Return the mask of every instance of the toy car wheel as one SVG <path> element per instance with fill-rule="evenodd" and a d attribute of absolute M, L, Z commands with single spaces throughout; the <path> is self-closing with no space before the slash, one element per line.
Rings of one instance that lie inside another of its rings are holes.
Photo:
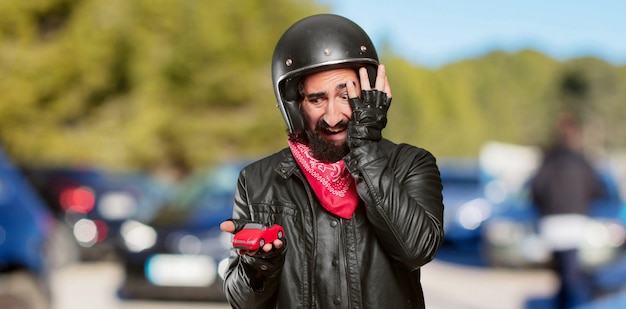
<path fill-rule="evenodd" d="M 264 239 L 260 239 L 259 244 L 259 249 L 260 249 L 264 246 L 265 242 L 265 241 Z"/>
<path fill-rule="evenodd" d="M 282 240 L 283 236 L 283 231 L 278 231 L 277 238 Z"/>

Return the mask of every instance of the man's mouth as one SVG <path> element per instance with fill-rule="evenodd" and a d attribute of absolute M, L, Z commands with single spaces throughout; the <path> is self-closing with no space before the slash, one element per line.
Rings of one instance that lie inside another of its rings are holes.
<path fill-rule="evenodd" d="M 342 121 L 338 123 L 334 126 L 332 127 L 330 126 L 323 120 L 318 123 L 317 130 L 321 133 L 327 135 L 334 135 L 339 134 L 347 130 L 348 126 L 348 122 L 346 121 Z"/>
<path fill-rule="evenodd" d="M 332 135 L 341 133 L 345 131 L 347 129 L 344 127 L 340 128 L 322 128 L 322 132 L 328 135 Z"/>

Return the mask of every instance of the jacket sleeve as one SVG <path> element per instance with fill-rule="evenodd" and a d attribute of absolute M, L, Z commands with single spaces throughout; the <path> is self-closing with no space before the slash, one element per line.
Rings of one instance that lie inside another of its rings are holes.
<path fill-rule="evenodd" d="M 229 266 L 225 276 L 224 288 L 228 301 L 233 308 L 274 308 L 285 254 L 286 244 L 280 250 L 272 251 L 262 254 L 258 253 L 253 256 L 245 255 L 240 257 L 236 250 L 232 250 L 230 257 Z M 233 219 L 255 220 L 254 216 L 251 212 L 247 202 L 247 192 L 244 169 L 240 175 L 234 201 Z"/>
<path fill-rule="evenodd" d="M 353 148 L 344 159 L 349 170 L 356 180 L 358 193 L 365 204 L 368 218 L 375 230 L 376 234 L 387 253 L 412 271 L 433 260 L 444 238 L 443 223 L 443 209 L 442 184 L 435 158 L 430 152 L 405 144 L 396 146 L 385 140 L 378 143 L 368 143 L 362 146 Z M 387 147 L 388 146 L 400 147 L 398 152 L 391 155 L 383 149 Z"/>

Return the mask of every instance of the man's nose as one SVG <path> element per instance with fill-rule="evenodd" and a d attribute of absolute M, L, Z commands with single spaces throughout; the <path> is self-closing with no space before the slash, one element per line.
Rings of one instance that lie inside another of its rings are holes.
<path fill-rule="evenodd" d="M 334 127 L 335 126 L 342 121 L 342 116 L 341 111 L 338 107 L 337 105 L 338 103 L 334 101 L 330 101 L 326 108 L 326 111 L 324 115 L 323 119 L 330 127 Z"/>

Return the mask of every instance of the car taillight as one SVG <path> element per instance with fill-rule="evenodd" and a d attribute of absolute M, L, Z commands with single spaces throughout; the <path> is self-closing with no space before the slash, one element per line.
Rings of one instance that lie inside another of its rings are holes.
<path fill-rule="evenodd" d="M 83 186 L 79 187 L 66 188 L 62 191 L 60 197 L 60 203 L 62 208 L 66 211 L 71 211 L 79 213 L 88 213 L 94 208 L 95 204 L 95 195 L 92 189 Z"/>

